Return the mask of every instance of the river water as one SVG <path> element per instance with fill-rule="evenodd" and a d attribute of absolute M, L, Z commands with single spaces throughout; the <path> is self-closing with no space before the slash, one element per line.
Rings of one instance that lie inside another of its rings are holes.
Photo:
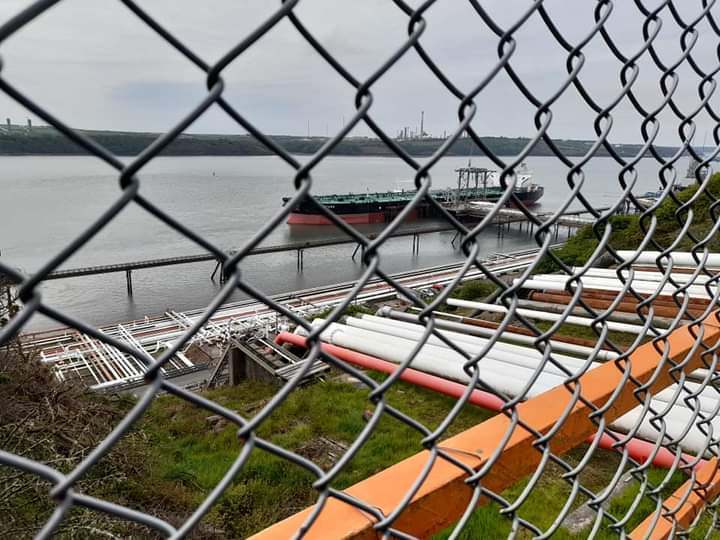
<path fill-rule="evenodd" d="M 0 256 L 3 262 L 30 274 L 67 244 L 120 194 L 115 172 L 93 157 L 0 157 Z M 165 211 L 226 250 L 240 246 L 281 206 L 281 196 L 292 194 L 293 171 L 278 158 L 264 157 L 170 157 L 154 159 L 140 174 L 141 192 Z M 133 271 L 134 297 L 128 298 L 122 273 L 50 281 L 41 285 L 45 301 L 94 325 L 138 318 L 172 309 L 177 311 L 205 306 L 219 289 L 209 278 L 215 263 L 210 262 Z M 133 203 L 65 264 L 63 268 L 116 263 L 199 253 L 203 250 Z M 268 294 L 278 293 L 354 279 L 363 271 L 359 263 L 351 261 L 352 245 L 306 251 L 304 272 L 297 273 L 294 252 L 250 257 L 242 265 L 244 278 Z M 411 186 L 412 170 L 399 159 L 370 157 L 329 157 L 313 171 L 314 193 L 376 191 Z M 382 267 L 390 272 L 429 266 L 463 258 L 450 244 L 452 232 L 422 236 L 419 255 L 411 255 L 411 237 L 390 240 L 381 250 Z M 535 181 L 546 187 L 539 211 L 556 210 L 568 195 L 567 168 L 554 158 L 538 157 L 527 160 Z M 619 167 L 610 158 L 597 158 L 585 167 L 586 180 L 582 192 L 598 207 L 610 205 L 621 193 L 617 178 Z M 341 235 L 332 227 L 289 226 L 283 223 L 268 236 L 263 246 Z M 513 230 L 500 240 L 493 230 L 483 236 L 481 246 L 485 255 L 535 246 L 531 237 Z M 448 187 L 455 181 L 454 169 L 467 164 L 467 158 L 444 158 L 433 169 L 433 186 Z M 640 163 L 636 194 L 658 188 L 656 163 L 647 158 Z M 40 329 L 58 325 L 39 316 L 32 320 L 29 328 Z M 473 158 L 472 165 L 493 168 L 487 158 Z M 360 227 L 365 233 L 380 230 L 381 225 Z M 411 223 L 412 227 L 430 225 L 425 221 Z"/>

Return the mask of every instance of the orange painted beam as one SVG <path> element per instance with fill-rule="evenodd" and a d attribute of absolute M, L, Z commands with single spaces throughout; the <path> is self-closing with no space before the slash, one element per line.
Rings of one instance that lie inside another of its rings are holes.
<path fill-rule="evenodd" d="M 630 535 L 631 540 L 663 540 L 676 537 L 679 531 L 687 528 L 702 511 L 707 503 L 712 502 L 720 493 L 720 471 L 718 459 L 714 458 L 707 461 L 697 472 L 696 478 L 687 481 L 670 496 L 666 500 L 666 506 L 672 515 L 665 515 L 663 509 L 648 516 Z"/>
<path fill-rule="evenodd" d="M 483 479 L 483 487 L 500 492 L 534 471 L 540 461 L 541 453 L 534 448 L 535 437 L 523 428 L 513 428 L 506 415 L 500 414 L 440 443 L 441 447 L 473 470 L 479 470 L 498 449 L 507 433 L 511 431 L 510 437 L 491 470 Z M 392 526 L 408 534 L 424 538 L 453 524 L 462 515 L 470 501 L 473 490 L 465 483 L 467 476 L 464 471 L 440 458 L 433 465 L 428 477 Z M 519 405 L 516 410 L 521 419 L 534 430 L 544 434 L 554 428 L 558 418 L 569 408 L 570 414 L 551 440 L 552 452 L 562 454 L 579 445 L 595 431 L 595 425 L 589 418 L 590 409 L 581 402 L 572 405 L 572 394 L 563 386 L 558 386 Z M 380 510 L 387 515 L 396 509 L 427 463 L 430 455 L 428 451 L 422 451 L 348 488 L 346 493 Z M 303 538 L 310 539 L 374 539 L 378 537 L 372 517 L 339 500 L 330 499 Z M 669 357 L 676 362 L 687 362 L 685 370 L 689 372 L 702 367 L 700 340 L 709 346 L 717 342 L 720 332 L 717 315 L 713 313 L 712 320 L 694 327 L 700 337 L 696 340 L 686 326 L 676 330 L 667 339 Z M 609 362 L 588 372 L 579 379 L 583 398 L 598 406 L 605 404 L 619 385 L 623 384 L 622 372 L 614 362 Z M 631 356 L 631 374 L 643 384 L 652 379 L 651 392 L 656 393 L 674 382 L 668 371 L 671 366 L 658 367 L 661 356 L 650 343 L 639 347 Z M 314 508 L 308 508 L 254 535 L 253 540 L 290 539 L 304 524 Z M 608 423 L 621 416 L 639 404 L 633 393 L 634 386 L 626 385 L 604 415 Z"/>

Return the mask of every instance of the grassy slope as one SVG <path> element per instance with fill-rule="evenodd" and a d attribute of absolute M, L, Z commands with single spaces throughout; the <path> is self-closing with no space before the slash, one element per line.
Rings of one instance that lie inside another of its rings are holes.
<path fill-rule="evenodd" d="M 590 257 L 598 246 L 597 236 L 592 227 L 586 226 L 582 228 L 561 247 L 554 251 L 555 255 L 568 266 L 576 266 L 584 264 Z M 680 207 L 668 197 L 660 206 L 655 213 L 658 225 L 652 237 L 661 248 L 666 248 L 674 243 L 686 217 L 685 211 L 679 216 L 675 215 Z M 610 220 L 612 230 L 609 244 L 616 250 L 637 248 L 645 236 L 639 215 L 613 216 Z M 709 232 L 716 221 L 711 212 L 712 199 L 706 193 L 720 194 L 720 174 L 715 174 L 708 184 L 707 189 L 692 205 L 693 218 L 690 231 L 696 238 L 701 239 Z M 540 264 L 535 273 L 545 273 L 557 271 L 561 268 L 550 257 L 546 257 Z M 696 243 L 686 234 L 675 248 L 678 252 L 692 249 Z M 678 192 L 678 199 L 683 202 L 687 201 L 698 191 L 695 185 Z M 708 250 L 715 252 L 720 251 L 720 238 L 714 234 L 708 245 Z M 649 244 L 647 250 L 656 250 L 658 247 Z M 645 221 L 646 228 L 650 226 L 650 220 Z M 604 232 L 600 228 L 599 233 Z"/>
<path fill-rule="evenodd" d="M 241 446 L 231 425 L 225 425 L 222 429 L 210 428 L 205 419 L 211 414 L 169 396 L 155 402 L 139 428 L 149 437 L 153 465 L 143 483 L 141 497 L 153 497 L 160 492 L 168 495 L 168 504 L 177 510 L 198 504 L 219 480 L 239 453 Z M 306 387 L 294 392 L 284 404 L 272 414 L 259 433 L 277 444 L 306 456 L 327 468 L 333 461 L 316 441 L 322 436 L 348 446 L 365 426 L 363 412 L 374 408 L 368 400 L 368 391 L 345 383 L 331 381 Z M 244 537 L 313 503 L 317 492 L 310 486 L 315 478 L 298 466 L 256 449 L 238 479 L 212 511 L 207 521 L 231 537 Z M 332 484 L 341 490 L 420 450 L 421 434 L 385 414 L 365 446 Z M 450 409 L 454 400 L 399 383 L 388 392 L 388 402 L 433 429 Z M 247 417 L 258 412 L 262 406 L 277 390 L 275 386 L 246 383 L 233 388 L 225 388 L 209 392 L 206 396 Z M 454 422 L 448 436 L 475 424 L 490 416 L 486 411 L 470 407 Z"/>
<path fill-rule="evenodd" d="M 161 497 L 163 508 L 177 519 L 201 502 L 232 464 L 241 449 L 233 426 L 211 429 L 206 421 L 208 412 L 171 397 L 163 397 L 156 401 L 139 428 L 148 442 L 148 471 L 142 481 L 134 484 L 135 492 L 122 485 L 118 486 L 123 500 L 136 501 L 142 508 Z M 314 478 L 298 466 L 256 449 L 242 472 L 206 519 L 202 537 L 220 530 L 225 537 L 244 537 L 314 503 L 316 494 L 311 485 Z M 350 444 L 364 427 L 363 412 L 373 408 L 367 398 L 367 391 L 339 382 L 326 382 L 304 388 L 292 394 L 286 403 L 272 415 L 260 430 L 260 434 L 275 443 L 304 455 L 327 469 L 333 461 L 315 442 L 322 436 L 346 444 Z M 421 447 L 419 434 L 393 418 L 384 416 L 368 442 L 332 485 L 340 489 L 355 483 L 418 451 Z M 569 496 L 571 487 L 560 477 L 561 469 L 551 464 L 530 498 L 520 509 L 520 516 L 543 528 L 549 527 Z M 433 429 L 450 409 L 454 400 L 400 383 L 388 392 L 388 402 Z M 278 388 L 272 386 L 246 383 L 234 388 L 224 388 L 205 394 L 211 399 L 246 416 L 257 413 Z M 460 538 L 505 538 L 509 531 L 509 520 L 499 514 L 497 505 L 488 505 L 476 511 Z M 610 481 L 619 463 L 619 457 L 599 450 L 581 477 L 584 485 L 599 493 Z M 489 413 L 470 406 L 453 424 L 448 436 L 489 418 Z M 637 491 L 637 482 L 633 482 L 628 490 L 612 501 L 611 512 L 618 518 L 629 508 Z M 653 509 L 652 503 L 645 497 L 630 522 L 632 527 Z M 525 479 L 502 494 L 511 501 L 518 496 L 527 483 Z M 587 529 L 575 535 L 560 529 L 554 539 L 587 538 Z M 578 463 L 587 447 L 583 446 L 567 455 L 567 461 L 574 465 Z M 665 472 L 651 471 L 652 482 L 659 482 Z M 677 474 L 669 487 L 674 490 L 683 480 Z M 606 529 L 600 538 L 616 538 L 615 533 Z M 579 497 L 573 508 L 586 501 Z M 448 537 L 447 532 L 435 537 L 441 539 Z M 699 530 L 692 538 L 701 538 Z"/>

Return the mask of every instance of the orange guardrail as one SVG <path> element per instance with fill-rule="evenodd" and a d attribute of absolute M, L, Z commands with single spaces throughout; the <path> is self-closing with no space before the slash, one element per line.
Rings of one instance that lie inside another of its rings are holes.
<path fill-rule="evenodd" d="M 466 483 L 467 472 L 441 458 L 435 460 L 428 476 L 392 526 L 406 533 L 423 539 L 453 524 L 465 512 L 473 491 Z M 525 424 L 542 434 L 558 428 L 550 443 L 553 453 L 562 454 L 582 443 L 597 427 L 590 418 L 591 407 L 574 398 L 566 386 L 559 386 L 517 405 L 517 413 Z M 424 450 L 348 488 L 346 494 L 364 501 L 388 515 L 399 506 L 431 458 L 430 453 Z M 500 414 L 440 443 L 441 448 L 467 467 L 477 471 L 498 451 L 512 426 L 508 416 Z M 537 439 L 530 431 L 518 426 L 510 435 L 488 474 L 483 479 L 483 486 L 498 493 L 533 472 L 543 455 L 533 446 Z M 305 539 L 375 539 L 378 534 L 374 527 L 374 519 L 338 499 L 329 498 L 314 521 L 305 532 Z M 720 325 L 715 312 L 701 324 L 681 327 L 669 334 L 665 341 L 668 351 L 668 359 L 676 363 L 684 362 L 686 373 L 702 367 L 701 355 L 704 346 L 713 346 L 720 337 Z M 675 382 L 669 372 L 672 365 L 668 362 L 661 363 L 662 355 L 651 342 L 637 348 L 630 356 L 626 365 L 632 376 L 642 384 L 651 382 L 650 391 L 656 393 Z M 582 398 L 598 407 L 607 404 L 624 380 L 623 372 L 617 363 L 609 362 L 584 374 L 579 380 Z M 270 540 L 291 538 L 304 527 L 314 508 L 310 507 L 252 536 L 252 540 Z M 628 384 L 615 397 L 604 416 L 608 424 L 640 404 L 633 393 L 635 386 Z M 555 426 L 567 409 L 571 409 L 565 421 L 560 427 Z"/>

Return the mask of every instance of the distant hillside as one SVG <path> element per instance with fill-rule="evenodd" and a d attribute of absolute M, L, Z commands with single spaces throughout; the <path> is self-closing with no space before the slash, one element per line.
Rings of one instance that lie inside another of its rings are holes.
<path fill-rule="evenodd" d="M 0 131 L 0 155 L 79 155 L 87 153 L 53 128 L 44 126 L 28 128 L 24 126 L 1 126 Z M 267 155 L 271 153 L 250 135 L 197 135 L 187 134 L 179 137 L 164 151 L 162 155 L 181 156 L 236 156 Z M 158 133 L 102 131 L 82 130 L 82 132 L 115 154 L 129 156 L 138 154 L 158 137 Z M 351 137 L 342 142 L 334 149 L 333 154 L 355 156 L 392 156 L 392 152 L 377 138 Z M 291 153 L 300 154 L 313 154 L 328 139 L 321 137 L 272 136 L 275 141 Z M 491 151 L 498 155 L 516 155 L 528 144 L 528 138 L 484 137 L 483 141 Z M 413 156 L 429 156 L 443 143 L 442 139 L 429 138 L 420 140 L 404 140 L 397 143 Z M 586 153 L 592 142 L 576 140 L 556 140 L 555 144 L 568 156 L 580 156 Z M 456 156 L 482 155 L 470 139 L 460 139 L 450 148 L 447 155 Z M 641 145 L 617 145 L 616 149 L 622 156 L 632 156 L 639 151 Z M 540 156 L 551 155 L 549 148 L 541 141 L 532 151 L 532 155 Z M 658 147 L 658 151 L 667 156 L 672 155 L 677 149 L 670 147 Z M 597 155 L 607 155 L 606 150 L 601 148 Z"/>

